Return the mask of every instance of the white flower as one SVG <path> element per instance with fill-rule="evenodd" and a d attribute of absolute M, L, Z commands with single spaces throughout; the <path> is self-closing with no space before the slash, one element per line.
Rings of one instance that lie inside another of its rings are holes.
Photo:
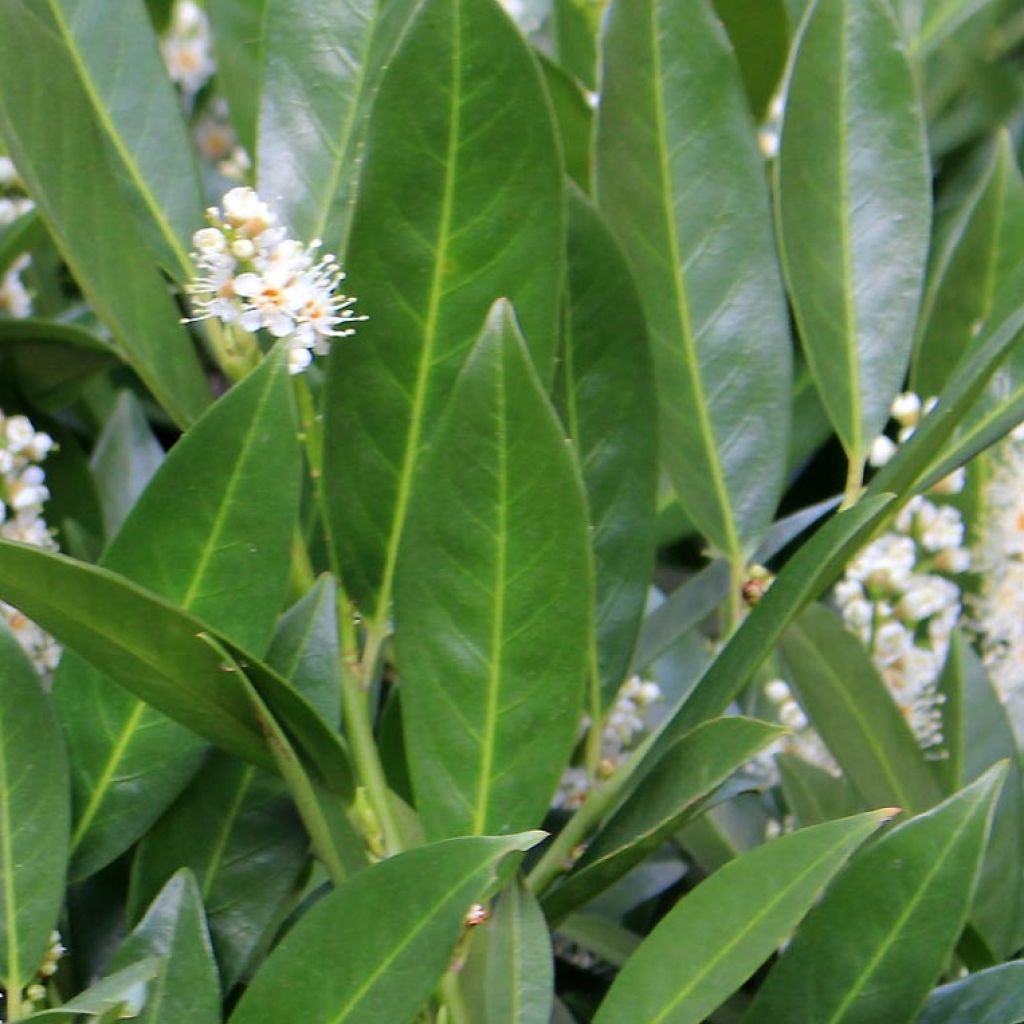
<path fill-rule="evenodd" d="M 913 427 L 919 422 L 922 410 L 922 402 L 919 396 L 911 391 L 899 395 L 894 399 L 891 408 L 891 416 L 904 427 Z"/>
<path fill-rule="evenodd" d="M 781 705 L 791 698 L 791 692 L 787 683 L 781 679 L 774 679 L 765 684 L 764 690 L 767 697 L 773 704 Z"/>
<path fill-rule="evenodd" d="M 960 589 L 952 583 L 936 575 L 922 575 L 911 579 L 905 592 L 897 607 L 899 613 L 905 620 L 916 623 L 928 618 L 947 608 L 959 607 Z"/>
<path fill-rule="evenodd" d="M 869 451 L 868 460 L 869 464 L 874 467 L 880 467 L 888 463 L 898 449 L 897 446 L 890 438 L 883 434 L 878 436 L 872 444 Z"/>
<path fill-rule="evenodd" d="M 186 98 L 191 100 L 216 71 L 216 64 L 213 58 L 209 24 L 206 13 L 191 0 L 177 0 L 173 10 L 169 30 L 160 44 L 166 66 L 171 80 L 178 84 Z"/>

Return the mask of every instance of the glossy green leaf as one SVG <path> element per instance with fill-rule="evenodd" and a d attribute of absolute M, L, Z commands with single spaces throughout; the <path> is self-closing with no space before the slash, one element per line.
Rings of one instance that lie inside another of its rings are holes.
<path fill-rule="evenodd" d="M 46 951 L 62 905 L 67 861 L 70 812 L 67 761 L 57 719 L 38 677 L 13 636 L 4 625 L 0 627 L 0 978 L 5 989 L 19 989 L 32 981 Z"/>
<path fill-rule="evenodd" d="M 766 115 L 770 101 L 780 83 L 789 49 L 790 23 L 784 0 L 714 0 L 714 7 L 728 34 L 737 56 L 751 110 L 758 120 Z"/>
<path fill-rule="evenodd" d="M 920 62 L 935 52 L 945 41 L 951 37 L 968 21 L 987 7 L 997 6 L 993 0 L 917 0 L 917 4 L 921 9 L 921 20 L 917 31 L 910 41 L 910 53 Z"/>
<path fill-rule="evenodd" d="M 1024 960 L 1015 960 L 957 980 L 934 990 L 916 1024 L 1020 1024 L 1024 1019 Z"/>
<path fill-rule="evenodd" d="M 298 511 L 300 459 L 289 377 L 280 352 L 217 403 L 173 448 L 105 553 L 101 563 L 191 613 L 259 655 L 266 647 L 287 586 L 291 538 Z M 76 826 L 73 835 L 73 872 L 78 878 L 99 868 L 136 840 L 176 797 L 196 769 L 205 745 L 182 725 L 169 720 L 77 657 L 67 656 L 55 676 L 54 697 L 64 725 L 72 761 Z"/>
<path fill-rule="evenodd" d="M 550 380 L 561 285 L 563 196 L 557 145 L 542 82 L 524 41 L 493 0 L 426 0 L 384 75 L 369 127 L 361 190 L 348 253 L 350 285 L 370 319 L 355 338 L 332 352 L 326 392 L 324 484 L 332 514 L 330 529 L 347 590 L 369 620 L 383 621 L 387 614 L 399 544 L 420 459 L 447 396 L 493 302 L 503 295 L 512 300 L 542 380 Z"/>
<path fill-rule="evenodd" d="M 803 26 L 790 76 L 779 160 L 777 190 L 780 243 L 789 289 L 806 356 L 826 408 L 852 463 L 863 463 L 868 448 L 888 418 L 890 402 L 902 385 L 910 356 L 924 273 L 930 227 L 931 185 L 923 118 L 912 71 L 887 0 L 818 0 Z"/>
<path fill-rule="evenodd" d="M 385 64 L 418 4 L 418 0 L 398 0 L 380 8 L 376 0 L 315 0 L 298 5 L 282 0 L 267 0 L 263 21 L 263 72 L 256 157 L 257 187 L 263 196 L 272 197 L 283 221 L 297 238 L 322 238 L 330 252 L 345 252 L 354 207 L 366 119 Z"/>
<path fill-rule="evenodd" d="M 269 928 L 278 919 L 296 886 L 308 858 L 308 840 L 281 780 L 224 754 L 214 753 L 179 799 L 142 839 L 133 863 L 128 918 L 136 921 L 166 882 L 182 866 L 196 875 L 225 992 L 230 990 L 246 970 Z"/>
<path fill-rule="evenodd" d="M 112 22 L 103 0 L 5 0 L 0 6 L 0 131 L 57 244 L 94 309 L 112 331 L 123 353 L 168 411 L 181 425 L 193 421 L 208 401 L 207 387 L 179 315 L 153 259 L 156 251 L 174 275 L 188 274 L 187 236 L 200 223 L 202 209 L 188 139 L 141 3 L 131 4 Z M 60 152 L 54 155 L 53 110 L 61 110 Z"/>
<path fill-rule="evenodd" d="M 385 860 L 338 887 L 303 916 L 264 963 L 245 992 L 230 1020 L 231 1024 L 275 1024 L 292 1018 L 308 1024 L 368 1024 L 411 1020 L 441 979 L 462 930 L 464 918 L 472 903 L 484 897 L 501 860 L 510 853 L 527 849 L 540 837 L 535 833 L 514 836 L 461 838 L 415 849 Z"/>
<path fill-rule="evenodd" d="M 244 148 L 251 154 L 257 153 L 257 124 L 261 95 L 266 25 L 271 0 L 207 0 L 206 7 L 210 18 L 217 61 L 217 85 L 228 101 L 232 123 Z"/>
<path fill-rule="evenodd" d="M 159 975 L 164 966 L 161 958 L 147 958 L 101 979 L 89 988 L 66 1002 L 58 1009 L 45 1010 L 31 1015 L 25 1019 L 29 1021 L 59 1021 L 73 1024 L 84 1016 L 90 1019 L 98 1018 L 102 1021 L 137 1016 L 145 1005 L 150 985 Z"/>
<path fill-rule="evenodd" d="M 599 204 L 617 233 L 639 283 L 651 334 L 659 389 L 662 459 L 684 509 L 700 530 L 734 563 L 742 563 L 771 521 L 781 490 L 787 429 L 791 347 L 786 309 L 772 236 L 767 187 L 735 56 L 708 0 L 681 5 L 671 0 L 618 1 L 610 7 L 604 30 L 602 92 L 597 124 L 596 176 Z"/>
<path fill-rule="evenodd" d="M 1003 763 L 936 808 L 897 827 L 859 856 L 836 882 L 803 925 L 759 991 L 746 1020 L 749 1024 L 785 1024 L 813 1020 L 822 1024 L 891 1022 L 897 1024 L 914 1021 L 964 927 L 988 836 L 993 807 L 1007 769 Z"/>
<path fill-rule="evenodd" d="M 595 1024 L 697 1024 L 739 987 L 785 939 L 850 855 L 885 820 L 881 811 L 803 829 L 761 845 L 721 868 L 695 888 L 658 924 L 617 977 L 595 1017 Z M 685 959 L 677 956 L 680 948 L 688 950 Z"/>
<path fill-rule="evenodd" d="M 566 173 L 580 189 L 589 194 L 591 190 L 592 139 L 594 112 L 583 89 L 577 81 L 538 50 L 535 55 L 543 74 L 555 121 L 559 134 Z"/>
<path fill-rule="evenodd" d="M 327 723 L 337 727 L 341 713 L 341 685 L 336 584 L 332 577 L 325 575 L 280 619 L 267 654 L 267 662 L 320 712 Z"/>
<path fill-rule="evenodd" d="M 587 497 L 594 560 L 596 644 L 591 672 L 601 696 L 591 702 L 591 713 L 600 716 L 604 705 L 613 699 L 627 673 L 645 606 L 654 558 L 655 495 L 658 469 L 657 436 L 651 410 L 657 401 L 642 307 L 628 268 L 616 244 L 594 209 L 579 192 L 569 194 L 568 278 L 569 302 L 555 400 L 569 435 L 575 443 Z"/>
<path fill-rule="evenodd" d="M 787 806 L 801 827 L 817 824 L 851 814 L 857 809 L 857 800 L 845 780 L 794 755 L 778 754 L 776 758 L 783 792 Z"/>
<path fill-rule="evenodd" d="M 164 460 L 164 450 L 154 435 L 139 401 L 129 390 L 119 392 L 116 402 L 97 439 L 90 458 L 102 506 L 106 537 L 114 538 L 130 511 Z"/>
<path fill-rule="evenodd" d="M 972 345 L 981 327 L 991 311 L 996 292 L 1024 257 L 1024 186 L 1009 135 L 1003 133 L 976 188 L 958 212 L 935 259 L 925 298 L 911 376 L 912 389 L 925 396 L 939 394 L 966 348 Z"/>
<path fill-rule="evenodd" d="M 796 616 L 832 582 L 879 521 L 891 504 L 891 497 L 880 495 L 862 501 L 852 508 L 839 513 L 823 526 L 787 563 L 771 587 L 705 672 L 690 697 L 660 728 L 658 737 L 642 761 L 641 770 L 654 762 L 667 745 L 702 722 L 721 714 L 753 676 L 759 666 L 774 648 Z"/>
<path fill-rule="evenodd" d="M 521 878 L 517 876 L 505 889 L 496 904 L 488 928 L 488 954 L 486 974 L 486 1024 L 548 1024 L 552 1011 L 554 976 L 551 940 L 545 917 L 531 891 Z"/>
<path fill-rule="evenodd" d="M 911 814 L 926 810 L 940 801 L 942 792 L 914 735 L 860 640 L 848 631 L 838 617 L 822 605 L 809 607 L 782 638 L 781 648 L 789 671 L 788 676 L 798 701 L 842 769 L 844 774 L 868 806 L 894 805 Z"/>
<path fill-rule="evenodd" d="M 784 732 L 781 727 L 737 716 L 718 719 L 702 724 L 668 748 L 654 767 L 632 780 L 630 792 L 592 840 L 570 874 L 544 898 L 544 910 L 550 921 L 558 922 L 569 911 L 588 902 L 650 854 L 701 809 L 701 805 L 733 773 Z"/>
<path fill-rule="evenodd" d="M 138 925 L 126 939 L 111 961 L 110 969 L 115 971 L 147 958 L 162 958 L 164 963 L 159 975 L 150 984 L 144 1009 L 138 1018 L 140 1024 L 220 1024 L 220 982 L 207 928 L 202 899 L 195 878 L 185 869 L 178 872 L 166 883 Z"/>
<path fill-rule="evenodd" d="M 402 714 L 416 803 L 428 837 L 509 832 L 540 823 L 573 747 L 578 729 L 592 613 L 590 553 L 585 500 L 577 468 L 506 302 L 496 303 L 458 380 L 415 489 L 396 582 L 397 656 L 402 682 Z"/>

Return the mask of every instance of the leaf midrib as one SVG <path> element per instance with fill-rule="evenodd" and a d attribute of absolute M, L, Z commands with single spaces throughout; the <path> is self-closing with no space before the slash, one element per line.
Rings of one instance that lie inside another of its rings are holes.
<path fill-rule="evenodd" d="M 671 175 L 666 147 L 667 128 L 662 81 L 662 57 L 658 34 L 658 0 L 649 2 L 649 25 L 652 59 L 652 93 L 659 178 L 661 186 L 658 190 L 671 262 L 671 272 L 676 311 L 681 332 L 682 350 L 696 397 L 696 419 L 710 471 L 712 488 L 721 510 L 728 556 L 734 564 L 742 559 L 741 547 L 737 533 L 732 505 L 719 460 L 713 427 L 709 419 L 703 380 L 696 351 L 689 299 L 685 288 L 683 266 L 671 203 Z"/>

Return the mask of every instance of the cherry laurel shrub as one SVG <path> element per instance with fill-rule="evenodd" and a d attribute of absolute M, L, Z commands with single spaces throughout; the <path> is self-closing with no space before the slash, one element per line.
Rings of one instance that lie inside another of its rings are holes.
<path fill-rule="evenodd" d="M 0 0 L 0 978 L 4 1020 L 220 1024 L 779 1024 L 1014 1024 L 1024 1015 L 1024 837 L 1019 744 L 1024 738 L 1024 210 L 1024 25 L 1017 0 L 349 0 Z"/>

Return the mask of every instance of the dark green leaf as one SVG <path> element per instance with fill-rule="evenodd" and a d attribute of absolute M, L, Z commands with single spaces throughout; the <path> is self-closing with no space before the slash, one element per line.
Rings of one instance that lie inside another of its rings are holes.
<path fill-rule="evenodd" d="M 602 93 L 597 126 L 597 194 L 641 285 L 658 375 L 662 457 L 681 504 L 695 524 L 734 564 L 742 564 L 771 521 L 781 489 L 788 424 L 791 344 L 783 292 L 772 238 L 767 189 L 738 67 L 727 38 L 706 0 L 681 5 L 671 0 L 620 0 L 610 6 L 604 32 Z"/>
<path fill-rule="evenodd" d="M 520 877 L 515 877 L 498 900 L 489 924 L 486 997 L 486 1024 L 547 1024 L 551 1015 L 554 979 L 551 940 L 545 918 L 530 889 Z"/>
<path fill-rule="evenodd" d="M 592 137 L 594 112 L 581 86 L 560 67 L 538 50 L 536 57 L 543 74 L 559 134 L 566 172 L 579 188 L 588 194 L 591 190 Z"/>
<path fill-rule="evenodd" d="M 336 585 L 332 577 L 324 575 L 281 619 L 276 628 L 266 661 L 316 708 L 330 726 L 337 726 L 341 713 L 341 683 L 338 633 Z"/>
<path fill-rule="evenodd" d="M 785 731 L 780 727 L 740 717 L 728 717 L 704 723 L 672 745 L 652 768 L 632 781 L 632 790 L 598 833 L 566 879 L 543 899 L 548 919 L 557 923 L 568 911 L 589 901 L 645 858 L 699 810 L 701 805 L 729 776 Z"/>
<path fill-rule="evenodd" d="M 4 989 L 17 991 L 32 981 L 41 963 L 62 906 L 67 860 L 70 809 L 67 762 L 57 720 L 39 679 L 13 635 L 0 624 L 0 884 L 2 888 L 0 923 L 0 975 Z"/>
<path fill-rule="evenodd" d="M 308 840 L 281 780 L 225 755 L 214 752 L 182 796 L 143 838 L 134 860 L 128 915 L 134 921 L 178 868 L 187 867 L 195 874 L 204 906 L 225 992 L 230 990 L 247 969 L 268 928 L 278 919 L 296 886 L 308 858 Z"/>
<path fill-rule="evenodd" d="M 796 818 L 801 828 L 852 814 L 857 808 L 857 801 L 844 779 L 835 777 L 827 771 L 809 763 L 794 755 L 778 754 L 776 760 L 780 774 L 782 787 L 788 809 Z"/>
<path fill-rule="evenodd" d="M 1024 1019 L 1024 961 L 1016 960 L 960 979 L 934 990 L 917 1024 L 1020 1024 Z"/>
<path fill-rule="evenodd" d="M 1003 763 L 936 808 L 890 831 L 852 863 L 807 919 L 760 990 L 746 1020 L 751 1024 L 803 1024 L 812 1020 L 821 1024 L 877 1024 L 881 1021 L 902 1024 L 913 1022 L 963 929 L 985 849 L 994 804 L 1007 769 Z"/>
<path fill-rule="evenodd" d="M 266 647 L 287 586 L 291 539 L 298 508 L 300 460 L 290 382 L 281 351 L 223 398 L 176 444 L 134 507 L 102 559 L 103 566 L 144 586 L 260 655 Z M 205 745 L 185 728 L 154 710 L 82 660 L 69 655 L 56 674 L 54 692 L 71 753 L 76 824 L 72 840 L 74 876 L 81 877 L 101 867 L 139 837 L 181 791 L 197 767 Z M 150 628 L 131 642 L 144 642 Z"/>
<path fill-rule="evenodd" d="M 803 347 L 825 406 L 853 465 L 859 465 L 888 417 L 891 400 L 900 389 L 909 360 L 923 279 L 930 227 L 931 185 L 924 125 L 913 74 L 887 0 L 818 0 L 803 26 L 789 82 L 778 170 L 778 205 L 781 251 Z"/>
<path fill-rule="evenodd" d="M 377 0 L 314 0 L 297 5 L 286 0 L 267 0 L 263 21 L 263 76 L 258 128 L 257 185 L 262 194 L 274 199 L 283 221 L 298 238 L 322 238 L 331 252 L 345 252 L 354 204 L 366 118 L 383 69 L 419 0 L 397 0 L 384 6 L 377 15 Z"/>
<path fill-rule="evenodd" d="M 591 91 L 596 88 L 597 60 L 597 30 L 602 6 L 599 0 L 552 0 L 552 25 L 558 62 L 566 71 Z"/>
<path fill-rule="evenodd" d="M 616 244 L 591 205 L 575 190 L 569 196 L 568 284 L 570 299 L 564 334 L 557 403 L 570 437 L 574 439 L 587 495 L 595 574 L 596 663 L 589 670 L 600 689 L 600 699 L 591 701 L 591 714 L 599 717 L 605 704 L 613 699 L 627 673 L 646 601 L 654 557 L 655 492 L 657 483 L 657 438 L 651 410 L 657 402 L 642 307 L 628 268 Z"/>
<path fill-rule="evenodd" d="M 714 0 L 715 11 L 722 21 L 736 51 L 749 103 L 755 118 L 762 119 L 766 114 L 770 101 L 778 86 L 784 69 L 789 48 L 789 20 L 784 0 Z"/>
<path fill-rule="evenodd" d="M 438 419 L 440 410 L 493 302 L 504 295 L 513 301 L 542 379 L 550 380 L 561 282 L 563 201 L 557 145 L 539 73 L 521 37 L 493 0 L 426 0 L 383 78 L 368 132 L 366 160 L 348 255 L 351 285 L 369 319 L 356 340 L 334 348 L 326 393 L 324 482 L 332 514 L 330 527 L 346 587 L 368 619 L 382 624 L 387 614 L 400 538 L 420 457 Z"/>
<path fill-rule="evenodd" d="M 854 788 L 868 806 L 894 805 L 911 814 L 926 810 L 940 801 L 942 792 L 911 729 L 859 639 L 850 633 L 832 612 L 820 605 L 809 607 L 783 637 L 781 646 L 796 697 Z"/>
<path fill-rule="evenodd" d="M 505 301 L 494 306 L 478 342 L 461 373 L 415 489 L 396 582 L 397 655 L 402 682 L 402 713 L 416 802 L 428 836 L 502 833 L 537 824 L 543 817 L 574 744 L 578 728 L 592 614 L 590 552 L 584 495 L 577 468 Z"/>
<path fill-rule="evenodd" d="M 160 973 L 150 984 L 144 1009 L 138 1017 L 140 1024 L 220 1024 L 220 984 L 206 923 L 201 895 L 191 872 L 186 869 L 177 873 L 167 882 L 138 925 L 125 941 L 111 961 L 110 968 L 115 971 L 150 957 L 163 959 L 164 963 Z"/>
<path fill-rule="evenodd" d="M 338 887 L 306 913 L 278 946 L 249 985 L 230 1020 L 232 1024 L 278 1024 L 286 1020 L 300 1020 L 305 1024 L 370 1024 L 411 1020 L 435 987 L 447 966 L 471 904 L 484 896 L 503 857 L 528 848 L 540 837 L 535 833 L 497 838 L 463 838 L 421 847 L 385 860 Z"/>
<path fill-rule="evenodd" d="M 154 244 L 174 274 L 189 273 L 185 239 L 192 227 L 199 226 L 202 209 L 185 132 L 142 5 L 132 3 L 112 20 L 104 0 L 4 0 L 0 5 L 0 131 L 57 245 L 96 312 L 111 329 L 123 353 L 170 414 L 182 425 L 193 421 L 208 402 L 207 387 L 176 307 L 154 262 Z M 54 110 L 60 110 L 59 148 L 55 146 Z"/>
<path fill-rule="evenodd" d="M 690 892 L 654 929 L 617 977 L 595 1018 L 595 1024 L 697 1024 L 739 987 L 784 940 L 849 856 L 884 820 L 880 811 L 806 828 L 759 846 L 721 868 Z M 678 956 L 680 947 L 688 950 L 685 959 Z"/>

